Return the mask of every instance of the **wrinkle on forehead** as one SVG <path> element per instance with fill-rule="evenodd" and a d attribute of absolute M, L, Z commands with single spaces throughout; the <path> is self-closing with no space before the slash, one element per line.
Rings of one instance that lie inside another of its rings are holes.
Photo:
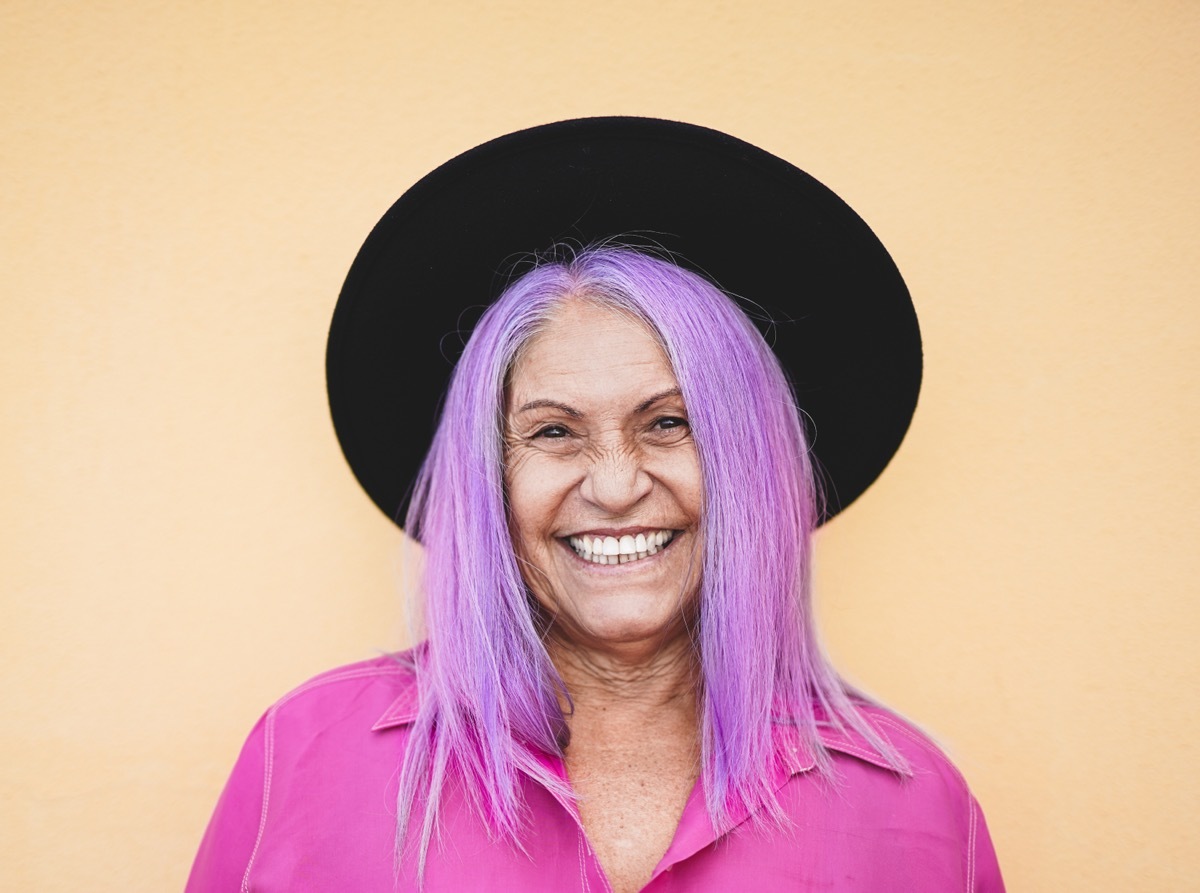
<path fill-rule="evenodd" d="M 564 316 L 574 316 L 576 324 L 586 329 L 588 318 L 594 319 L 605 313 L 625 321 L 633 329 L 646 335 L 657 344 L 668 367 L 665 348 L 659 335 L 649 323 L 634 312 L 601 296 L 591 295 L 581 292 L 573 292 L 564 297 L 550 309 L 515 353 L 506 376 L 505 387 L 506 404 L 511 391 L 513 372 L 534 346 L 543 339 L 546 329 L 562 321 Z"/>

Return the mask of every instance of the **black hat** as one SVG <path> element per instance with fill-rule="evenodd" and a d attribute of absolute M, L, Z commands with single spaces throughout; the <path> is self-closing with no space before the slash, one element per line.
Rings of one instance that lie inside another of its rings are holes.
<path fill-rule="evenodd" d="M 717 130 L 651 118 L 607 117 L 563 121 L 507 134 L 459 155 L 420 180 L 397 201 L 371 232 L 349 271 L 333 317 L 327 351 L 328 392 L 335 429 L 348 462 L 370 497 L 392 520 L 402 522 L 416 474 L 432 439 L 437 411 L 454 365 L 477 317 L 538 254 L 562 243 L 585 245 L 606 240 L 646 246 L 711 279 L 739 301 L 770 342 L 794 384 L 826 498 L 825 521 L 857 498 L 882 471 L 900 444 L 916 406 L 923 363 L 918 325 L 906 286 L 885 248 L 858 215 L 829 189 L 786 161 Z"/>

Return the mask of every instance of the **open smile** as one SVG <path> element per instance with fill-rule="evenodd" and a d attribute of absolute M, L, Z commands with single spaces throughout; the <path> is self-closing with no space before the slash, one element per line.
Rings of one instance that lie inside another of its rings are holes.
<path fill-rule="evenodd" d="M 614 536 L 594 536 L 585 534 L 565 538 L 566 542 L 579 557 L 586 561 L 602 565 L 623 564 L 645 559 L 656 554 L 667 546 L 676 536 L 677 530 L 661 529 L 632 535 Z"/>

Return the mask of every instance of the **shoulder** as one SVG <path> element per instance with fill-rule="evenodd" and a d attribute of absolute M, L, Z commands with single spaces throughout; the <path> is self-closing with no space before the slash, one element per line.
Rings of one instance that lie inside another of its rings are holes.
<path fill-rule="evenodd" d="M 378 706 L 377 714 L 382 713 L 400 696 L 416 688 L 416 679 L 412 651 L 393 653 L 335 668 L 312 677 L 285 694 L 268 709 L 266 716 L 297 718 L 320 713 L 324 707 L 339 705 L 346 707 L 353 705 L 355 712 L 369 713 Z"/>
<path fill-rule="evenodd" d="M 385 799 L 395 795 L 388 787 L 396 764 L 398 738 L 374 731 L 379 718 L 417 686 L 409 653 L 379 657 L 327 671 L 290 690 L 266 711 L 250 733 L 219 800 L 194 863 L 187 891 L 250 889 L 259 877 L 274 878 L 272 888 L 296 888 L 275 876 L 290 877 L 289 847 L 304 840 L 307 854 L 350 845 L 334 831 L 349 835 L 357 841 L 373 840 L 386 852 L 394 829 L 390 822 L 370 818 L 389 815 Z M 361 803 L 379 804 L 377 809 L 363 811 Z M 347 888 L 367 889 L 377 885 L 351 885 Z M 338 864 L 332 858 L 320 864 Z"/>
<path fill-rule="evenodd" d="M 898 757 L 899 768 L 861 730 L 821 728 L 821 739 L 828 752 L 834 756 L 835 773 L 859 784 L 868 784 L 875 793 L 919 811 L 923 811 L 952 821 L 970 823 L 972 812 L 977 808 L 966 780 L 952 760 L 930 736 L 912 723 L 884 707 L 873 705 L 858 705 L 858 712 L 868 730 Z"/>
<path fill-rule="evenodd" d="M 901 792 L 894 801 L 915 817 L 914 827 L 919 835 L 944 834 L 949 831 L 958 844 L 965 880 L 964 889 L 976 893 L 1003 893 L 1004 885 L 984 815 L 964 776 L 942 749 L 925 733 L 908 721 L 882 706 L 860 707 L 860 714 L 907 761 L 908 773 L 899 786 Z"/>
<path fill-rule="evenodd" d="M 187 891 L 271 889 L 378 889 L 391 875 L 389 859 L 348 859 L 346 854 L 391 853 L 395 835 L 396 767 L 408 736 L 384 733 L 404 723 L 382 721 L 397 714 L 398 706 L 414 703 L 417 686 L 411 651 L 346 665 L 315 676 L 284 695 L 266 711 L 249 736 L 215 810 L 192 870 Z"/>
<path fill-rule="evenodd" d="M 914 773 L 929 772 L 945 773 L 965 786 L 965 780 L 951 759 L 929 734 L 907 719 L 885 707 L 871 705 L 859 707 L 859 712 L 870 725 L 906 759 Z"/>
<path fill-rule="evenodd" d="M 820 726 L 819 735 L 832 770 L 828 775 L 806 772 L 797 777 L 790 812 L 829 834 L 828 852 L 838 853 L 839 841 L 854 840 L 854 850 L 841 853 L 853 870 L 873 879 L 865 889 L 947 889 L 946 879 L 954 879 L 955 888 L 977 893 L 1003 891 L 1003 882 L 980 807 L 958 767 L 928 734 L 893 712 L 880 706 L 857 704 L 862 729 Z"/>
<path fill-rule="evenodd" d="M 371 687 L 375 684 L 390 685 L 402 685 L 415 678 L 414 661 L 414 651 L 408 651 L 386 654 L 369 659 L 337 667 L 316 675 L 297 686 L 280 698 L 274 706 L 279 707 L 293 700 L 300 699 L 316 692 L 326 692 L 337 689 L 350 689 L 354 690 Z"/>
<path fill-rule="evenodd" d="M 867 730 L 884 745 L 892 749 L 907 767 L 907 771 L 898 771 L 899 776 L 912 776 L 927 772 L 946 774 L 965 784 L 953 762 L 928 734 L 900 715 L 882 706 L 871 704 L 856 704 L 855 709 Z M 881 768 L 895 770 L 894 763 L 881 753 L 876 743 L 863 731 L 844 725 L 840 729 L 831 723 L 819 723 L 819 732 L 822 743 L 828 750 L 852 756 Z"/>

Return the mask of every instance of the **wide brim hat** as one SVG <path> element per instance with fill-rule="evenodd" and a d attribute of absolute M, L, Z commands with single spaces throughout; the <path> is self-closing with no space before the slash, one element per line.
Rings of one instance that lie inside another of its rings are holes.
<path fill-rule="evenodd" d="M 712 280 L 738 301 L 770 342 L 795 388 L 824 495 L 823 521 L 851 504 L 880 474 L 900 445 L 915 410 L 922 374 L 921 338 L 909 293 L 890 255 L 865 222 L 832 191 L 791 163 L 734 137 L 702 126 L 649 118 L 605 117 L 562 121 L 507 134 L 465 152 L 429 173 L 400 197 L 370 233 L 349 270 L 334 313 L 327 349 L 327 384 L 334 426 L 346 459 L 369 496 L 390 519 L 402 523 L 416 475 L 429 446 L 452 369 L 481 312 L 538 257 L 561 245 L 580 246 L 607 241 L 645 247 Z"/>

